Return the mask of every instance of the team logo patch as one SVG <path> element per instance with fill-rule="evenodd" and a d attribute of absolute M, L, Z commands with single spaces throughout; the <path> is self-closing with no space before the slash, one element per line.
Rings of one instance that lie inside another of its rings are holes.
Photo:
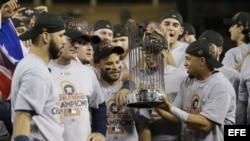
<path fill-rule="evenodd" d="M 120 107 L 118 106 L 114 103 L 113 102 L 110 106 L 110 112 L 114 114 L 118 114 L 120 111 Z"/>
<path fill-rule="evenodd" d="M 71 95 L 75 93 L 75 90 L 73 86 L 71 85 L 65 85 L 63 89 L 64 89 L 64 93 L 68 95 Z"/>

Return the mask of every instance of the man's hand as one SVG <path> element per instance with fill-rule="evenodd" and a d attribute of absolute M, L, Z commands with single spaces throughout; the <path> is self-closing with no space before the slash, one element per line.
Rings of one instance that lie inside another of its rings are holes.
<path fill-rule="evenodd" d="M 18 0 L 11 0 L 3 4 L 1 8 L 2 20 L 6 20 L 8 18 L 12 17 L 15 13 L 17 10 L 19 6 L 18 4 Z"/>
<path fill-rule="evenodd" d="M 22 21 L 26 20 L 28 18 L 24 16 L 23 15 L 23 11 L 27 8 L 23 7 L 19 7 L 21 8 L 18 8 L 14 15 L 13 14 L 12 18 L 16 18 Z"/>
<path fill-rule="evenodd" d="M 38 6 L 34 8 L 34 9 L 38 11 L 38 13 L 48 12 L 48 7 L 46 6 Z"/>
<path fill-rule="evenodd" d="M 104 136 L 100 133 L 94 132 L 96 133 L 91 133 L 88 138 L 88 141 L 105 141 L 105 136 Z"/>
<path fill-rule="evenodd" d="M 127 102 L 127 93 L 128 95 L 130 91 L 128 89 L 122 88 L 124 89 L 119 90 L 116 95 L 115 99 L 115 103 L 119 106 L 124 106 Z"/>

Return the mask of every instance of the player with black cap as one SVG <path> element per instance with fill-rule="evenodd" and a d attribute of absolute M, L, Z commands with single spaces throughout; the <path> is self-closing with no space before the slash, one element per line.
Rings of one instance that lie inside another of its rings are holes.
<path fill-rule="evenodd" d="M 100 20 L 96 21 L 93 25 L 91 32 L 91 35 L 96 35 L 100 37 L 102 41 L 103 40 L 107 40 L 110 44 L 112 42 L 113 34 L 113 27 L 110 21 L 106 20 Z"/>
<path fill-rule="evenodd" d="M 135 122 L 129 113 L 129 108 L 123 105 L 119 105 L 116 101 L 117 93 L 122 87 L 123 83 L 120 79 L 121 71 L 121 64 L 120 55 L 124 54 L 124 50 L 122 47 L 109 45 L 106 41 L 102 41 L 102 43 L 98 45 L 94 54 L 94 62 L 96 63 L 96 67 L 100 75 L 99 80 L 101 87 L 101 89 L 102 93 L 105 98 L 107 106 L 107 119 L 108 123 L 107 128 L 106 141 L 113 141 L 117 140 L 124 141 L 138 141 L 138 136 L 137 131 L 135 127 Z M 115 121 L 124 121 L 122 122 L 113 122 Z"/>
<path fill-rule="evenodd" d="M 227 66 L 233 68 L 239 68 L 236 66 L 238 66 L 242 58 L 245 53 L 249 48 L 249 36 L 246 35 L 242 33 L 245 29 L 249 28 L 250 20 L 250 14 L 247 12 L 241 11 L 237 13 L 230 19 L 223 19 L 223 23 L 227 25 L 230 25 L 229 31 L 231 35 L 231 41 L 235 42 L 238 45 L 235 47 L 230 49 L 225 53 L 225 57 L 223 58 L 222 63 Z"/>
<path fill-rule="evenodd" d="M 180 92 L 175 99 L 173 103 L 170 103 L 167 97 L 163 96 L 164 106 L 158 106 L 158 111 L 162 116 L 171 121 L 183 123 L 183 140 L 198 140 L 203 141 L 220 140 L 224 140 L 224 130 L 220 127 L 229 122 L 232 124 L 236 123 L 234 122 L 235 115 L 227 114 L 231 111 L 235 112 L 235 108 L 230 110 L 229 105 L 232 104 L 237 104 L 235 103 L 231 103 L 231 95 L 235 95 L 234 89 L 229 81 L 219 72 L 214 70 L 214 68 L 218 68 L 223 65 L 213 56 L 215 46 L 206 40 L 197 40 L 189 45 L 186 50 L 186 57 L 185 66 L 189 75 L 182 83 L 180 87 Z M 231 119 L 231 121 L 226 121 L 226 119 Z M 195 104 L 195 107 L 191 106 Z"/>
<path fill-rule="evenodd" d="M 60 50 L 64 46 L 65 42 L 64 34 L 65 28 L 63 21 L 60 16 L 56 14 L 44 12 L 36 15 L 33 26 L 19 37 L 22 40 L 32 40 L 32 46 L 29 53 L 20 61 L 15 70 L 12 81 L 10 98 L 11 100 L 12 115 L 13 127 L 13 139 L 16 141 L 43 140 L 50 140 L 63 141 L 63 128 L 58 118 L 57 117 L 59 113 L 59 108 L 56 102 L 59 98 L 58 93 L 53 81 L 49 70 L 47 64 L 51 58 L 57 58 Z"/>
<path fill-rule="evenodd" d="M 196 31 L 194 27 L 189 23 L 183 23 L 183 26 L 184 30 L 182 34 L 183 35 L 180 35 L 178 40 L 184 42 L 188 43 L 189 44 L 193 42 L 194 41 L 196 41 Z"/>
<path fill-rule="evenodd" d="M 58 94 L 61 98 L 57 102 L 62 107 L 60 107 L 63 114 L 58 116 L 59 119 L 63 119 L 64 125 L 64 132 L 63 136 L 65 141 L 70 141 L 95 140 L 99 140 L 104 141 L 105 139 L 107 125 L 106 118 L 106 106 L 103 95 L 100 90 L 100 86 L 95 73 L 91 68 L 78 62 L 74 60 L 77 57 L 79 48 L 83 45 L 90 42 L 94 42 L 95 38 L 91 36 L 84 34 L 79 22 L 75 20 L 65 21 L 66 29 L 65 36 L 66 34 L 66 42 L 64 46 L 60 51 L 59 57 L 49 62 L 49 67 L 51 70 L 52 77 L 60 91 L 59 90 Z"/>
<path fill-rule="evenodd" d="M 183 65 L 185 58 L 185 50 L 188 45 L 189 44 L 178 41 L 178 37 L 182 34 L 184 30 L 182 26 L 183 26 L 183 19 L 181 15 L 178 11 L 174 10 L 169 10 L 162 13 L 159 27 L 161 31 L 167 40 L 169 44 L 169 50 L 172 54 L 175 65 L 173 66 L 179 67 L 183 67 Z"/>

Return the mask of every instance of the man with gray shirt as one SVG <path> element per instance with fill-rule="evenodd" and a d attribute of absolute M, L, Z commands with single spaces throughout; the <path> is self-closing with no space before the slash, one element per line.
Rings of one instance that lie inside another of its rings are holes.
<path fill-rule="evenodd" d="M 35 16 L 34 23 L 31 28 L 21 35 L 19 38 L 24 41 L 31 39 L 32 41 L 32 46 L 29 53 L 19 62 L 15 70 L 12 81 L 10 98 L 11 100 L 12 117 L 13 127 L 13 137 L 14 141 L 63 141 L 63 127 L 59 124 L 60 120 L 56 118 L 60 112 L 58 105 L 55 104 L 58 98 L 57 90 L 47 65 L 51 58 L 57 58 L 60 50 L 64 46 L 65 42 L 64 34 L 65 30 L 63 21 L 59 15 L 43 12 Z"/>
<path fill-rule="evenodd" d="M 224 19 L 223 22 L 224 24 L 229 25 L 230 25 L 229 31 L 231 36 L 231 41 L 235 42 L 237 45 L 237 46 L 228 50 L 225 54 L 225 56 L 222 61 L 222 64 L 231 68 L 237 68 L 237 64 L 238 66 L 245 52 L 247 52 L 248 49 L 250 49 L 249 41 L 249 37 L 243 34 L 242 31 L 248 27 L 249 27 L 250 18 L 250 14 L 247 12 L 242 12 L 242 11 L 237 13 L 231 18 L 233 19 Z"/>
<path fill-rule="evenodd" d="M 179 122 L 183 123 L 183 140 L 186 141 L 196 140 L 203 141 L 224 141 L 224 132 L 223 127 L 227 121 L 233 124 L 235 123 L 235 116 L 230 111 L 235 111 L 235 105 L 233 109 L 229 106 L 232 104 L 236 105 L 236 100 L 233 104 L 231 101 L 231 96 L 235 94 L 234 89 L 228 80 L 219 72 L 213 69 L 222 67 L 222 64 L 213 57 L 212 53 L 214 52 L 215 48 L 211 43 L 205 40 L 197 40 L 189 45 L 186 50 L 186 56 L 185 66 L 189 75 L 182 83 L 180 89 L 182 90 L 178 94 L 173 103 L 171 103 L 164 95 L 163 98 L 164 104 L 155 109 L 165 118 L 173 122 Z"/>
<path fill-rule="evenodd" d="M 106 141 L 139 141 L 138 134 L 136 128 L 135 122 L 132 118 L 130 114 L 130 109 L 127 107 L 118 103 L 117 102 L 118 96 L 117 92 L 122 88 L 123 83 L 120 79 L 121 71 L 121 64 L 120 55 L 124 53 L 124 49 L 119 46 L 113 46 L 109 45 L 106 41 L 102 41 L 101 45 L 98 45 L 94 54 L 94 60 L 97 69 L 100 75 L 99 79 L 102 93 L 106 101 L 107 109 L 107 121 L 108 121 L 106 137 Z"/>

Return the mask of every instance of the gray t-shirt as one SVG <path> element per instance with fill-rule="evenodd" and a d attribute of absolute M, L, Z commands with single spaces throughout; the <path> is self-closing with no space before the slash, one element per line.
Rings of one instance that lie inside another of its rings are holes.
<path fill-rule="evenodd" d="M 244 54 L 250 49 L 250 44 L 243 44 L 243 45 L 229 49 L 225 54 L 225 55 L 222 61 L 222 64 L 231 68 L 235 68 L 239 63 L 242 59 Z"/>
<path fill-rule="evenodd" d="M 106 137 L 106 141 L 139 141 L 139 139 L 135 124 L 135 122 L 132 118 L 130 114 L 131 114 L 131 108 L 124 106 L 121 107 L 116 105 L 114 100 L 117 93 L 120 90 L 123 83 L 120 82 L 118 85 L 114 86 L 105 86 L 101 84 L 101 90 L 105 98 L 107 106 L 107 121 L 108 121 Z"/>
<path fill-rule="evenodd" d="M 59 91 L 60 92 L 56 94 L 60 97 L 57 103 L 60 107 L 63 115 L 58 115 L 58 117 L 61 121 L 64 126 L 64 133 L 63 135 L 64 141 L 83 141 L 87 139 L 91 132 L 91 118 L 89 108 L 91 107 L 97 109 L 99 104 L 104 103 L 104 98 L 100 90 L 99 83 L 96 76 L 94 72 L 91 68 L 80 63 L 75 61 L 71 61 L 71 63 L 67 65 L 59 65 L 53 61 L 49 61 L 49 68 L 51 69 L 51 73 L 53 80 L 54 80 Z"/>
<path fill-rule="evenodd" d="M 180 68 L 184 68 L 183 65 L 184 65 L 185 57 L 185 51 L 186 49 L 189 44 L 183 42 L 177 41 L 177 45 L 175 47 L 171 48 L 170 49 L 174 60 L 176 65 L 176 67 Z"/>
<path fill-rule="evenodd" d="M 58 97 L 57 90 L 53 81 L 50 73 L 47 66 L 43 60 L 37 56 L 33 54 L 29 54 L 22 59 L 19 63 L 16 68 L 12 80 L 10 100 L 11 98 L 12 120 L 13 122 L 14 118 L 16 110 L 21 110 L 34 111 L 35 113 L 32 118 L 31 123 L 31 130 L 30 139 L 31 141 L 35 140 L 44 141 L 63 141 L 62 135 L 63 133 L 63 127 L 59 123 L 59 119 L 57 118 L 60 113 L 60 109 L 56 104 Z"/>
<path fill-rule="evenodd" d="M 184 80 L 181 86 L 181 93 L 178 94 L 173 103 L 176 106 L 189 113 L 196 114 L 200 114 L 207 118 L 215 123 L 211 130 L 208 132 L 204 132 L 192 129 L 185 124 L 183 128 L 183 137 L 184 141 L 224 141 L 224 135 L 223 126 L 230 123 L 233 124 L 235 123 L 236 98 L 234 89 L 231 84 L 224 75 L 219 72 L 213 74 L 204 80 L 190 79 L 188 78 Z"/>
<path fill-rule="evenodd" d="M 221 66 L 223 67 L 219 68 L 219 71 L 230 81 L 234 88 L 236 93 L 236 99 L 238 99 L 239 86 L 240 82 L 240 73 L 236 70 L 227 66 Z"/>
<path fill-rule="evenodd" d="M 250 124 L 250 89 L 250 63 L 249 65 L 250 59 L 250 55 L 248 55 L 245 59 L 242 65 L 241 72 L 241 79 L 239 91 L 239 95 L 237 104 L 236 121 L 237 124 Z"/>

